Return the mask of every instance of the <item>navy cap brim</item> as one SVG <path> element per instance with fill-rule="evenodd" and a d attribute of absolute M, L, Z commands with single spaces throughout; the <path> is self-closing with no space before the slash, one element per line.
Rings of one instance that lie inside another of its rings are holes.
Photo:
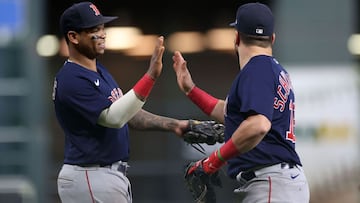
<path fill-rule="evenodd" d="M 92 23 L 93 24 L 88 24 L 80 27 L 83 28 L 81 29 L 88 28 L 94 27 L 99 25 L 108 23 L 118 18 L 119 17 L 113 16 L 102 16 L 102 18 L 97 21 Z"/>

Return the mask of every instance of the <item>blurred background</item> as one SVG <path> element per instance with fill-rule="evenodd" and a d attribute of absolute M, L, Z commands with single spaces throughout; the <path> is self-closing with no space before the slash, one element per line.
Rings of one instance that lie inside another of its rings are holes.
<path fill-rule="evenodd" d="M 311 203 L 360 203 L 359 140 L 359 108 L 360 4 L 355 0 L 340 1 L 334 0 L 322 0 L 284 1 L 261 1 L 272 8 L 276 22 L 276 42 L 273 55 L 290 71 L 296 95 L 296 122 L 297 150 L 302 159 L 311 190 Z M 58 23 L 63 10 L 78 1 L 64 0 L 59 1 L 43 0 L 0 0 L 0 203 L 59 203 L 56 184 L 56 178 L 62 164 L 63 154 L 63 134 L 55 118 L 51 97 L 54 76 L 67 58 L 66 46 L 60 34 Z M 229 0 L 216 2 L 183 0 L 179 1 L 113 1 L 99 0 L 94 2 L 103 14 L 119 16 L 116 21 L 109 23 L 107 33 L 107 52 L 98 58 L 111 72 L 124 92 L 128 91 L 147 70 L 155 39 L 159 35 L 165 35 L 166 48 L 163 72 L 143 109 L 158 114 L 183 119 L 209 119 L 181 93 L 177 86 L 171 58 L 174 50 L 182 50 L 196 84 L 216 97 L 225 98 L 229 87 L 238 70 L 237 59 L 233 50 L 233 30 L 227 25 L 234 20 L 237 6 L 250 1 Z M 183 182 L 183 168 L 188 161 L 204 157 L 172 133 L 158 132 L 144 132 L 131 130 L 131 156 L 129 177 L 133 186 L 134 203 L 178 203 L 191 202 L 191 197 Z M 236 182 L 229 179 L 222 173 L 223 187 L 216 190 L 220 202 L 236 202 L 232 191 L 237 187 Z M 208 154 L 219 146 L 205 146 Z"/>

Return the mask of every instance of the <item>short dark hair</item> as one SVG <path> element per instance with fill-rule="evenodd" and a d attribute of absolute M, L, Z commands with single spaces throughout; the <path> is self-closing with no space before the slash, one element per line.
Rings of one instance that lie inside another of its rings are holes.
<path fill-rule="evenodd" d="M 261 47 L 266 48 L 272 45 L 272 36 L 262 36 L 250 35 L 239 32 L 239 37 L 240 37 L 242 42 L 246 45 L 253 45 Z"/>

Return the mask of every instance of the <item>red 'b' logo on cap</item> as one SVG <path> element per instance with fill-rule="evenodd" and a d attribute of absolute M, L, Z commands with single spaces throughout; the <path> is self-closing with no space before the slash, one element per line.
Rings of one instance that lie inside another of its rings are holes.
<path fill-rule="evenodd" d="M 91 4 L 90 7 L 94 12 L 95 15 L 97 16 L 101 15 L 101 14 L 97 7 L 93 4 Z"/>

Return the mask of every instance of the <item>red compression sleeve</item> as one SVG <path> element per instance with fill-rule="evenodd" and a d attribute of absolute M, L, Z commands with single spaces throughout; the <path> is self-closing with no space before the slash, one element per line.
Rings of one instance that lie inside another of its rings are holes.
<path fill-rule="evenodd" d="M 232 139 L 231 138 L 219 149 L 218 150 L 218 154 L 217 154 L 219 158 L 220 159 L 224 161 L 228 160 L 238 155 L 239 153 L 239 152 L 236 147 Z"/>
<path fill-rule="evenodd" d="M 146 73 L 134 86 L 133 88 L 134 92 L 135 92 L 141 96 L 146 99 L 149 95 L 154 85 L 155 81 L 155 80 L 151 78 L 149 74 Z"/>
<path fill-rule="evenodd" d="M 232 140 L 233 139 L 229 139 L 220 149 L 218 149 L 214 152 L 206 159 L 203 162 L 203 168 L 206 173 L 210 174 L 214 173 L 220 169 L 223 165 L 225 165 L 227 160 L 234 157 L 239 153 L 235 145 Z"/>
<path fill-rule="evenodd" d="M 215 107 L 218 101 L 218 99 L 210 95 L 201 89 L 195 86 L 194 86 L 187 95 L 190 100 L 198 106 L 205 114 L 210 115 L 213 110 Z"/>

